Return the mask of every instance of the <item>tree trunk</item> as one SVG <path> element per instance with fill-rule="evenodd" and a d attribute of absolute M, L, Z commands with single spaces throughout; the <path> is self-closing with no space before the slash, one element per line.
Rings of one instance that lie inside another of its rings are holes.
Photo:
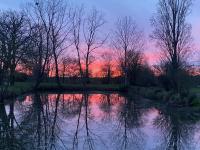
<path fill-rule="evenodd" d="M 86 66 L 85 77 L 85 81 L 87 85 L 89 82 L 89 54 L 87 54 L 86 61 Z"/>
<path fill-rule="evenodd" d="M 88 85 L 89 82 L 89 71 L 88 64 L 86 64 L 86 71 L 85 76 L 85 80 Z"/>
<path fill-rule="evenodd" d="M 57 57 L 54 51 L 55 66 L 56 68 L 56 81 L 59 87 L 61 86 L 59 76 L 59 70 L 58 66 Z"/>
<path fill-rule="evenodd" d="M 13 86 L 15 82 L 15 71 L 14 67 L 11 67 L 10 72 L 10 86 Z"/>
<path fill-rule="evenodd" d="M 125 65 L 125 78 L 124 81 L 125 79 L 124 83 L 125 81 L 125 86 L 128 86 L 128 74 L 127 61 L 127 46 L 125 49 L 125 63 L 124 61 Z"/>

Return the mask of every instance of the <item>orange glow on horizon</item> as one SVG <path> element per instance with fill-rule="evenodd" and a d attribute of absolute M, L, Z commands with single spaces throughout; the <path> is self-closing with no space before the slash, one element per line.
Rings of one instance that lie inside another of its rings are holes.
<path fill-rule="evenodd" d="M 103 60 L 99 59 L 90 64 L 89 68 L 91 75 L 91 77 L 99 77 L 99 78 L 103 77 L 103 74 L 102 69 L 106 64 Z M 158 64 L 161 56 L 161 53 L 153 51 L 146 51 L 144 54 L 144 63 L 148 63 L 151 66 L 155 64 Z M 111 63 L 112 78 L 113 77 L 117 77 L 122 75 L 121 71 L 119 70 L 117 61 L 113 59 L 110 63 Z M 28 75 L 30 75 L 32 74 L 31 70 L 25 69 L 22 66 L 18 65 L 16 69 L 16 70 L 20 72 L 25 73 Z M 66 75 L 68 74 L 69 76 L 70 72 L 71 72 L 75 73 L 75 72 L 79 72 L 78 67 L 74 70 L 74 72 L 72 68 L 70 68 L 70 64 L 68 67 L 68 69 L 72 69 L 70 71 L 69 73 L 68 70 L 66 70 L 65 75 L 67 77 Z M 49 76 L 51 77 L 55 77 L 55 66 L 54 68 L 52 64 L 51 68 L 52 68 L 50 72 L 49 71 Z M 192 74 L 197 75 L 199 75 L 199 68 L 194 69 L 193 67 L 191 70 Z M 109 55 L 109 52 L 112 56 L 113 51 L 112 49 L 102 49 L 101 52 L 102 53 L 108 52 Z M 63 74 L 63 71 L 62 73 L 63 68 L 62 64 L 59 64 L 59 74 L 61 78 Z M 73 64 L 72 64 L 73 69 L 74 67 Z M 100 55 L 100 54 L 101 53 L 97 54 Z M 84 64 L 83 67 L 84 69 Z M 80 73 L 76 73 L 78 74 Z"/>

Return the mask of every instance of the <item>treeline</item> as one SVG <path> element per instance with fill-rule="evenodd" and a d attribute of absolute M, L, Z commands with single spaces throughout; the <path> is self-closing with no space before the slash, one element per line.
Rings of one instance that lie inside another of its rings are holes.
<path fill-rule="evenodd" d="M 90 67 L 94 61 L 101 61 L 102 66 L 100 73 L 104 83 L 110 83 L 113 77 L 116 77 L 116 71 L 121 83 L 127 86 L 131 84 L 138 85 L 149 86 L 161 84 L 168 90 L 172 90 L 176 92 L 187 91 L 188 83 L 190 77 L 187 59 L 192 50 L 191 25 L 186 22 L 186 18 L 190 10 L 192 4 L 192 0 L 159 0 L 158 5 L 157 14 L 151 20 L 153 31 L 151 38 L 155 40 L 163 53 L 160 64 L 153 68 L 148 66 L 144 56 L 145 42 L 144 34 L 139 28 L 133 18 L 126 16 L 117 20 L 113 29 L 110 33 L 104 33 L 106 21 L 104 15 L 99 11 L 95 9 L 85 9 L 84 6 L 71 6 L 66 0 L 35 0 L 19 11 L 0 11 L 0 85 L 14 85 L 19 68 L 28 75 L 31 76 L 36 88 L 47 78 L 54 77 L 59 87 L 66 78 L 73 77 L 78 78 L 82 83 L 86 84 L 91 82 L 92 72 L 93 67 Z M 103 48 L 108 47 L 108 45 L 113 45 L 106 52 L 102 52 Z M 101 52 L 100 58 L 96 55 Z"/>

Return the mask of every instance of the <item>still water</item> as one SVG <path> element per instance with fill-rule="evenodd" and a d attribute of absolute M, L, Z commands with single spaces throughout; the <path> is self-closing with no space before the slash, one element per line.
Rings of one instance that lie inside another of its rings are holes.
<path fill-rule="evenodd" d="M 0 105 L 0 149 L 5 150 L 78 150 L 185 150 L 200 150 L 200 110 L 177 109 L 166 106 L 161 106 L 150 101 L 136 96 L 123 96 L 117 93 L 67 93 L 63 94 L 35 93 L 23 96 L 9 102 L 2 102 Z"/>

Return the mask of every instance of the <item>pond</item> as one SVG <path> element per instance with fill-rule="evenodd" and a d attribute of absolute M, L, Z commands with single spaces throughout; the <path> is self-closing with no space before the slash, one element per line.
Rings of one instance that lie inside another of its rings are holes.
<path fill-rule="evenodd" d="M 8 101 L 0 103 L 0 149 L 5 150 L 55 150 L 140 150 L 185 150 L 200 150 L 200 110 L 177 109 L 153 104 L 150 100 L 144 99 L 138 96 L 125 96 L 118 93 L 84 92 L 86 93 L 64 93 L 60 94 L 38 93 L 34 93 L 20 97 L 15 100 Z"/>

